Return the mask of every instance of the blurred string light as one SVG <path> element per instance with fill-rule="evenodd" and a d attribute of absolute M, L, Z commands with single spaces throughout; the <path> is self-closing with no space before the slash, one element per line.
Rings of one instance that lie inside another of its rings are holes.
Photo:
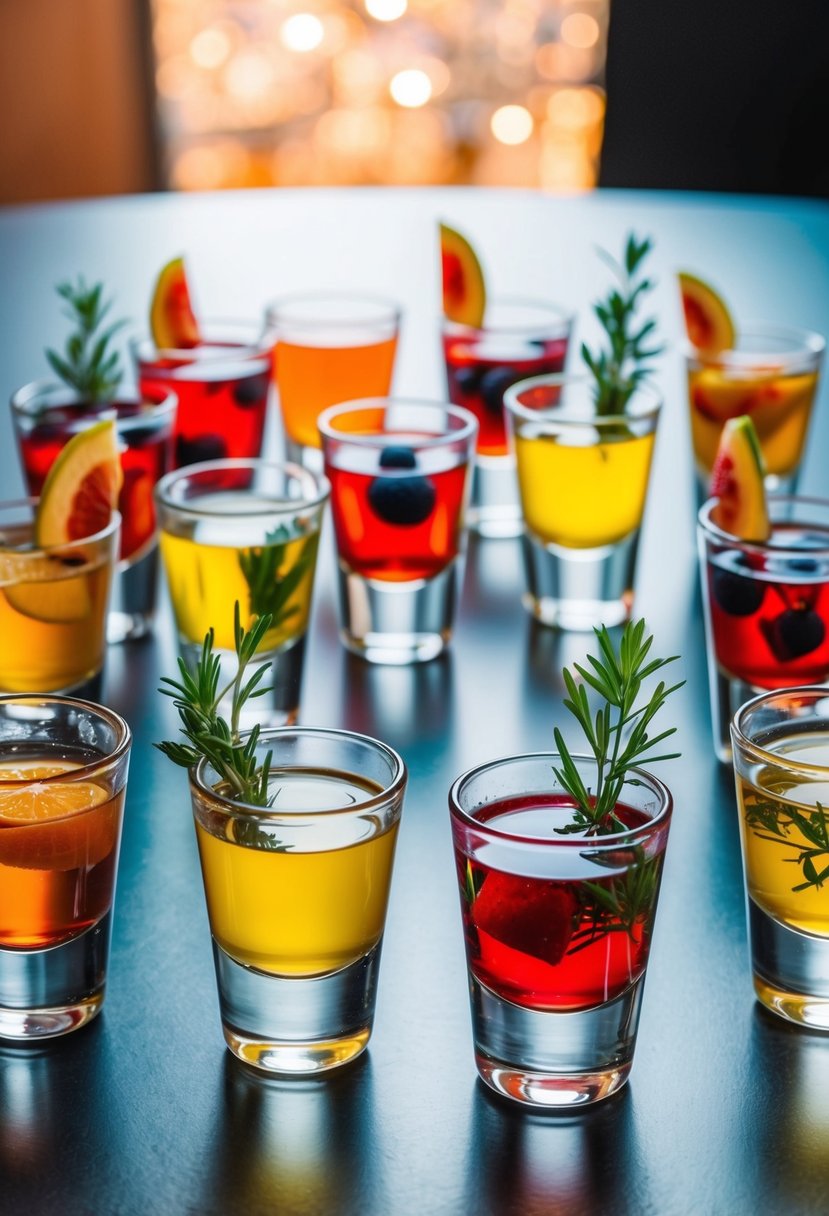
<path fill-rule="evenodd" d="M 170 185 L 183 190 L 282 184 L 464 183 L 534 186 L 550 190 L 584 190 L 596 184 L 605 117 L 604 66 L 610 0 L 151 0 L 159 118 Z"/>

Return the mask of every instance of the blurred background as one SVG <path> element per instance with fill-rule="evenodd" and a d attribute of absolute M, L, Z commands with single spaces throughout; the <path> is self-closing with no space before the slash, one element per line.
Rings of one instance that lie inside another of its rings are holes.
<path fill-rule="evenodd" d="M 823 149 L 829 117 L 829 6 L 824 1 L 704 0 L 678 5 L 659 0 L 71 0 L 0 0 L 0 38 L 7 54 L 0 85 L 4 130 L 0 148 L 0 203 L 145 191 L 340 184 L 480 184 L 573 192 L 603 185 L 829 195 L 829 161 Z"/>

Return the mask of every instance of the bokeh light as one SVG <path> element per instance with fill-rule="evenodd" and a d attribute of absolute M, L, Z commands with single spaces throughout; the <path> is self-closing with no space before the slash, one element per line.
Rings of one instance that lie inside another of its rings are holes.
<path fill-rule="evenodd" d="M 490 123 L 492 133 L 499 142 L 508 145 L 517 145 L 526 141 L 532 133 L 534 125 L 532 116 L 525 107 L 518 105 L 507 105 L 499 108 L 493 113 Z"/>

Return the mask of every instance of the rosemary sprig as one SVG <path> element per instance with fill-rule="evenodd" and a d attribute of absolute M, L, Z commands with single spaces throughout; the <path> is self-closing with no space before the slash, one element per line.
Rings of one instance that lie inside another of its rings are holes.
<path fill-rule="evenodd" d="M 165 741 L 154 745 L 176 764 L 189 769 L 205 758 L 217 772 L 233 798 L 255 806 L 269 806 L 268 785 L 272 755 L 269 751 L 262 764 L 257 765 L 256 750 L 260 727 L 254 726 L 243 744 L 239 727 L 241 710 L 249 699 L 263 695 L 269 690 L 260 683 L 272 664 L 265 662 L 246 680 L 245 673 L 271 623 L 268 614 L 259 617 L 248 632 L 242 628 L 238 601 L 234 609 L 234 633 L 237 667 L 236 675 L 225 687 L 219 688 L 221 659 L 213 653 L 214 633 L 212 627 L 205 638 L 195 672 L 191 672 L 183 660 L 179 658 L 180 680 L 162 677 L 162 683 L 169 686 L 158 690 L 172 699 L 182 722 L 181 730 L 188 743 Z M 219 703 L 231 693 L 231 714 L 229 724 L 218 712 Z"/>
<path fill-rule="evenodd" d="M 676 732 L 673 726 L 651 737 L 648 732 L 652 721 L 670 695 L 683 685 L 685 681 L 669 686 L 660 680 L 644 704 L 637 705 L 644 681 L 679 657 L 648 659 L 654 637 L 645 635 L 645 620 L 625 625 L 617 654 L 607 629 L 603 626 L 595 630 L 601 656 L 588 655 L 589 668 L 578 664 L 572 666 L 582 682 L 566 667 L 562 673 L 568 697 L 562 702 L 579 723 L 596 764 L 596 788 L 586 787 L 560 730 L 555 727 L 554 736 L 561 763 L 553 772 L 575 803 L 573 823 L 560 831 L 601 835 L 625 829 L 615 812 L 624 784 L 637 783 L 630 771 L 644 761 L 650 764 L 678 757 L 678 753 L 653 754 L 652 749 Z M 593 717 L 586 687 L 593 689 L 604 702 Z"/>
<path fill-rule="evenodd" d="M 793 893 L 813 888 L 820 889 L 829 877 L 829 864 L 817 869 L 816 860 L 829 858 L 829 812 L 820 802 L 816 802 L 814 811 L 805 811 L 788 802 L 758 800 L 745 806 L 746 825 L 760 838 L 796 850 L 797 855 L 785 859 L 801 867 L 803 881 L 792 887 Z M 790 839 L 789 834 L 792 828 L 796 829 L 807 843 L 805 848 L 801 841 Z"/>
<path fill-rule="evenodd" d="M 280 578 L 279 571 L 284 563 L 290 537 L 284 525 L 266 534 L 265 545 L 242 550 L 238 557 L 239 565 L 249 590 L 249 611 L 252 616 L 271 615 L 273 628 L 281 626 L 300 612 L 299 606 L 287 607 L 289 601 L 315 563 L 318 540 L 318 533 L 307 537 L 301 552 L 292 566 Z M 277 543 L 284 537 L 284 543 Z"/>
<path fill-rule="evenodd" d="M 594 305 L 594 311 L 607 337 L 607 347 L 591 351 L 585 342 L 581 347 L 582 359 L 595 380 L 594 393 L 597 412 L 600 416 L 611 416 L 624 413 L 626 405 L 639 383 L 651 373 L 650 362 L 662 352 L 663 346 L 653 344 L 657 322 L 653 317 L 640 325 L 634 318 L 641 299 L 654 285 L 650 279 L 641 277 L 642 264 L 652 248 L 652 241 L 647 237 L 639 241 L 632 232 L 627 238 L 622 265 L 600 248 L 599 254 L 610 267 L 619 282 L 619 287 L 610 289 L 607 297 Z"/>
<path fill-rule="evenodd" d="M 119 353 L 110 349 L 110 343 L 115 334 L 126 324 L 125 320 L 120 320 L 100 329 L 113 303 L 103 299 L 103 283 L 98 283 L 88 288 L 83 277 L 79 277 L 76 285 L 66 282 L 56 286 L 57 293 L 67 304 L 64 314 L 75 327 L 68 337 L 63 355 L 49 348 L 45 353 L 50 365 L 59 377 L 76 391 L 85 402 L 92 403 L 107 401 L 116 391 L 123 377 Z"/>

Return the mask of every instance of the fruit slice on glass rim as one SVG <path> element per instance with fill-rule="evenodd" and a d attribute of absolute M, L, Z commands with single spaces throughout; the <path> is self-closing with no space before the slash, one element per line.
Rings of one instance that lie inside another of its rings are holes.
<path fill-rule="evenodd" d="M 733 349 L 736 341 L 736 329 L 730 312 L 724 300 L 707 282 L 688 272 L 678 272 L 678 277 L 687 335 L 693 346 L 703 355 L 715 355 L 725 350 Z"/>
<path fill-rule="evenodd" d="M 764 479 L 765 469 L 762 453 L 754 425 L 750 417 L 743 416 L 728 420 L 724 425 L 710 481 L 710 495 L 720 500 L 710 515 L 715 524 L 729 534 L 750 542 L 765 542 L 771 534 Z"/>
<path fill-rule="evenodd" d="M 453 228 L 440 223 L 440 243 L 442 278 L 443 310 L 448 320 L 474 328 L 480 328 L 483 324 L 486 302 L 485 282 L 481 265 L 475 252 L 468 240 Z"/>
<path fill-rule="evenodd" d="M 167 263 L 160 272 L 156 281 L 150 309 L 150 328 L 154 344 L 160 349 L 190 349 L 200 344 L 201 338 L 200 328 L 193 311 L 183 258 L 179 256 Z"/>

